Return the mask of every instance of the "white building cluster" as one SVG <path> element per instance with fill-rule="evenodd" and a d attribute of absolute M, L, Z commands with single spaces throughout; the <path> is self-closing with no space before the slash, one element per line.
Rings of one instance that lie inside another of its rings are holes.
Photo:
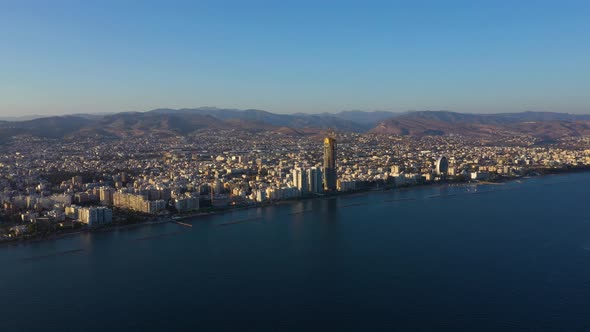
<path fill-rule="evenodd" d="M 65 213 L 68 218 L 79 221 L 91 227 L 95 227 L 112 223 L 113 219 L 113 213 L 111 209 L 104 207 L 81 207 L 73 205 L 66 208 Z"/>

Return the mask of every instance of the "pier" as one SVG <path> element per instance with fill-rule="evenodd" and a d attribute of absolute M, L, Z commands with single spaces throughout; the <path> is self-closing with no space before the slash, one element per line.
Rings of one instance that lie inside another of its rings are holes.
<path fill-rule="evenodd" d="M 171 222 L 179 225 L 187 227 L 192 228 L 193 226 L 194 225 L 186 223 L 179 221 L 175 220 L 171 220 Z"/>

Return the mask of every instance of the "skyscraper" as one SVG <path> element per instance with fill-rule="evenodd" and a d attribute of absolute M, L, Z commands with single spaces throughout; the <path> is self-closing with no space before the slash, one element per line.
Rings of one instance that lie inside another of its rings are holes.
<path fill-rule="evenodd" d="M 322 171 L 315 167 L 313 167 L 307 170 L 307 172 L 308 188 L 310 192 L 315 194 L 320 193 L 323 191 L 322 182 Z"/>
<path fill-rule="evenodd" d="M 113 188 L 104 187 L 100 187 L 99 190 L 99 198 L 102 205 L 108 206 L 113 205 L 113 195 L 115 191 Z"/>
<path fill-rule="evenodd" d="M 304 170 L 300 168 L 294 168 L 292 172 L 294 185 L 299 189 L 302 195 L 308 193 L 308 181 L 307 172 Z"/>
<path fill-rule="evenodd" d="M 324 140 L 324 152 L 323 175 L 323 179 L 324 189 L 327 191 L 335 191 L 337 188 L 336 161 L 336 140 L 331 137 L 326 137 Z"/>
<path fill-rule="evenodd" d="M 446 176 L 447 172 L 448 174 L 449 164 L 447 159 L 445 156 L 441 156 L 436 162 L 435 169 L 437 175 L 442 176 Z"/>

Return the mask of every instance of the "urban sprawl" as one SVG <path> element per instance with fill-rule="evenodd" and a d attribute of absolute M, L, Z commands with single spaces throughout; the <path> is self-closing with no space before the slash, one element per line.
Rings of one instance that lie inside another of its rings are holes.
<path fill-rule="evenodd" d="M 163 221 L 239 207 L 258 206 L 282 200 L 322 197 L 377 188 L 394 188 L 433 183 L 478 181 L 495 181 L 528 175 L 590 167 L 590 137 L 566 138 L 542 144 L 533 137 L 503 137 L 493 142 L 455 136 L 409 137 L 347 133 L 329 134 L 325 137 L 311 136 L 288 136 L 269 132 L 253 133 L 231 130 L 210 130 L 184 137 L 165 137 L 151 136 L 120 138 L 47 139 L 30 136 L 14 137 L 0 146 L 0 241 L 40 238 L 75 231 L 84 231 L 145 221 Z"/>

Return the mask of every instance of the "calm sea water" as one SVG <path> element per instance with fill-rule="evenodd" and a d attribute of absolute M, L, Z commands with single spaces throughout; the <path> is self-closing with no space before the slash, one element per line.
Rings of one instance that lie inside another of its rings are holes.
<path fill-rule="evenodd" d="M 77 235 L 51 241 L 0 248 L 0 331 L 303 331 L 307 330 L 362 331 L 590 331 L 590 173 L 530 179 L 498 185 L 444 186 L 298 202 L 195 219 L 192 228 L 171 224 L 144 226 L 111 232 Z"/>

